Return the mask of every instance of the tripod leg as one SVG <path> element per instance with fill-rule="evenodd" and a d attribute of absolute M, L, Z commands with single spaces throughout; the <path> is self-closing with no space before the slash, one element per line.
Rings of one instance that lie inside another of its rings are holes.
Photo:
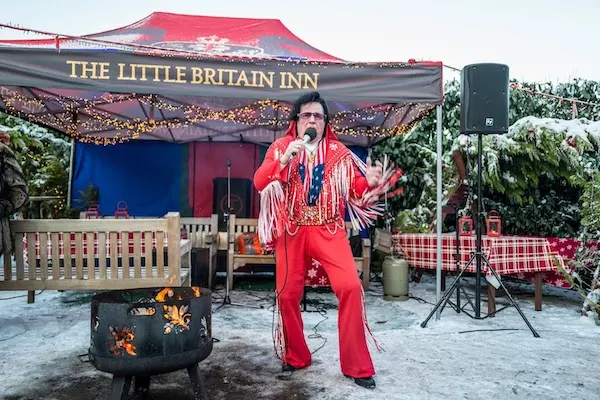
<path fill-rule="evenodd" d="M 424 329 L 428 322 L 433 316 L 440 306 L 445 307 L 445 306 L 453 292 L 458 285 L 462 276 L 465 272 L 472 261 L 471 259 L 465 266 L 456 278 L 449 289 L 443 294 L 441 298 L 435 306 L 434 308 L 425 320 L 421 325 Z"/>
<path fill-rule="evenodd" d="M 421 325 L 424 329 L 425 328 L 428 322 L 433 316 L 437 310 L 441 307 L 445 307 L 446 304 L 457 285 L 458 279 L 456 279 L 449 289 L 445 292 L 441 298 L 427 317 L 422 323 Z"/>
<path fill-rule="evenodd" d="M 530 323 L 505 286 L 497 272 L 492 268 L 487 258 L 483 257 L 488 267 L 494 275 L 499 282 L 501 286 L 504 290 L 507 296 L 512 304 L 516 309 L 528 327 L 531 331 L 534 337 L 539 338 L 540 336 Z"/>

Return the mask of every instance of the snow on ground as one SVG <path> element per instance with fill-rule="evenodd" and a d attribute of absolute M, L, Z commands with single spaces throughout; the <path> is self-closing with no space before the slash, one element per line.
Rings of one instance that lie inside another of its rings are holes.
<path fill-rule="evenodd" d="M 533 297 L 530 293 L 517 295 L 517 303 L 542 338 L 535 338 L 513 306 L 503 310 L 494 318 L 476 321 L 447 307 L 438 321 L 433 316 L 425 329 L 420 326 L 430 312 L 435 301 L 435 277 L 426 274 L 420 283 L 411 283 L 411 299 L 405 302 L 383 301 L 381 285 L 375 282 L 366 296 L 370 325 L 385 352 L 371 351 L 377 371 L 377 388 L 373 391 L 360 388 L 341 375 L 338 355 L 336 301 L 331 293 L 309 293 L 309 310 L 321 312 L 303 312 L 308 345 L 315 351 L 311 367 L 294 375 L 290 382 L 274 378 L 281 365 L 274 355 L 272 333 L 272 293 L 232 291 L 231 298 L 234 302 L 264 305 L 263 309 L 227 306 L 213 313 L 213 336 L 218 339 L 211 354 L 200 366 L 212 399 L 317 399 L 326 400 L 383 398 L 388 399 L 598 399 L 600 388 L 595 372 L 600 358 L 600 327 L 578 314 L 581 303 L 576 293 L 555 289 L 545 289 L 543 312 L 533 312 Z M 46 291 L 38 295 L 34 304 L 27 304 L 22 292 L 0 292 L 0 398 L 6 400 L 42 399 L 47 400 L 107 399 L 111 376 L 96 371 L 93 366 L 77 358 L 88 351 L 90 325 L 89 294 Z M 182 371 L 153 379 L 151 387 L 152 398 L 191 399 L 187 375 Z M 530 285 L 510 285 L 510 292 L 533 291 Z M 222 289 L 214 293 L 214 310 L 221 304 Z M 507 297 L 497 297 L 498 307 L 508 302 Z M 448 288 L 454 278 L 449 277 Z"/>

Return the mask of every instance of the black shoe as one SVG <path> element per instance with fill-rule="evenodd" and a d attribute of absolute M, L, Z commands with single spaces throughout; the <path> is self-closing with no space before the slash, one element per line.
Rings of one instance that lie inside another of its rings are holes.
<path fill-rule="evenodd" d="M 354 382 L 358 385 L 364 388 L 370 389 L 374 389 L 376 386 L 375 380 L 371 377 L 363 378 L 354 378 L 347 375 L 344 375 L 347 377 L 353 379 Z"/>
<path fill-rule="evenodd" d="M 276 377 L 280 380 L 289 380 L 293 377 L 292 376 L 297 369 L 297 368 L 289 364 L 284 364 L 282 367 L 282 372 L 278 373 Z"/>
<path fill-rule="evenodd" d="M 293 372 L 297 370 L 297 368 L 289 364 L 284 364 L 282 367 L 282 372 Z"/>

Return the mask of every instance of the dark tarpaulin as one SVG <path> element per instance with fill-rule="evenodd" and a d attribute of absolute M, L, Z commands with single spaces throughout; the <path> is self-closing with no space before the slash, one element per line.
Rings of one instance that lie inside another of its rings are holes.
<path fill-rule="evenodd" d="M 128 93 L 214 97 L 292 101 L 308 90 L 318 90 L 327 100 L 345 102 L 410 103 L 424 103 L 439 104 L 441 100 L 440 84 L 442 78 L 438 64 L 406 64 L 328 63 L 297 61 L 287 62 L 272 60 L 252 60 L 180 57 L 155 55 L 65 50 L 58 52 L 54 50 L 2 48 L 0 52 L 0 84 L 43 88 L 66 89 Z"/>
<path fill-rule="evenodd" d="M 0 108 L 39 124 L 88 140 L 92 138 L 138 138 L 182 142 L 209 140 L 218 141 L 240 140 L 255 143 L 270 143 L 285 131 L 291 104 L 298 96 L 311 90 L 318 90 L 329 104 L 332 123 L 341 140 L 350 145 L 368 146 L 390 135 L 405 133 L 443 99 L 441 63 L 356 63 L 265 60 L 167 55 L 163 52 L 155 54 L 74 50 L 61 50 L 0 47 Z"/>

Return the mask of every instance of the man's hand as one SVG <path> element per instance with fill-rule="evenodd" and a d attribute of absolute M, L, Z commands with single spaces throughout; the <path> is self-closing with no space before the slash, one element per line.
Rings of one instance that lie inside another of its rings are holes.
<path fill-rule="evenodd" d="M 367 167 L 366 172 L 366 176 L 367 182 L 370 188 L 377 186 L 380 182 L 383 175 L 383 165 L 380 161 L 376 161 L 375 165 L 372 165 L 372 162 L 369 156 L 366 161 L 366 165 Z"/>
<path fill-rule="evenodd" d="M 300 153 L 304 148 L 304 145 L 302 140 L 300 139 L 296 139 L 289 144 L 285 152 L 280 158 L 280 163 L 283 165 L 287 165 L 290 161 L 292 157 L 292 153 L 296 153 L 296 155 Z"/>

